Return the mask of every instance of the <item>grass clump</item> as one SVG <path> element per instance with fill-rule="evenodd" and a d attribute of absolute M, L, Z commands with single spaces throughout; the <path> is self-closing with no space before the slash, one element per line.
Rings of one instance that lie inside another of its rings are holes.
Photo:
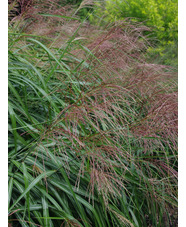
<path fill-rule="evenodd" d="M 55 38 L 50 41 L 51 33 L 43 37 L 35 32 L 26 34 L 26 27 L 23 33 L 11 31 L 9 35 L 9 202 L 9 223 L 13 226 L 129 226 L 176 226 L 177 220 L 177 87 L 176 76 L 172 70 L 162 65 L 148 64 L 142 54 L 147 47 L 147 43 L 142 42 L 142 28 L 132 27 L 124 23 L 108 27 L 103 31 L 99 28 L 91 27 L 85 23 L 75 22 L 66 18 L 67 22 L 62 24 L 58 17 L 55 22 L 61 29 L 56 30 Z M 56 17 L 51 19 L 48 17 L 42 20 L 49 26 L 54 23 Z M 66 24 L 71 27 L 68 37 L 61 36 L 66 29 Z M 97 29 L 98 33 L 90 37 L 91 32 Z M 64 22 L 64 17 L 60 19 Z"/>
<path fill-rule="evenodd" d="M 178 41 L 178 0 L 168 0 L 164 1 L 160 0 L 132 0 L 128 1 L 112 0 L 104 0 L 100 2 L 95 1 L 95 5 L 94 14 L 90 16 L 90 22 L 98 24 L 107 22 L 116 22 L 122 20 L 128 19 L 131 23 L 138 21 L 149 27 L 152 30 L 144 33 L 149 36 L 148 37 L 151 44 L 151 47 L 148 48 L 148 54 L 154 62 L 156 58 L 156 63 L 170 65 L 176 68 L 177 67 L 178 51 L 177 45 Z"/>

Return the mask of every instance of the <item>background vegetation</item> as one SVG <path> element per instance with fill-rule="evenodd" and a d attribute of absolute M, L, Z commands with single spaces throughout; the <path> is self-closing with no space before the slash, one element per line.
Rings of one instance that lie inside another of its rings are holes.
<path fill-rule="evenodd" d="M 132 0 L 128 1 L 114 0 L 104 0 L 106 1 L 96 2 L 97 7 L 94 14 L 98 15 L 97 16 L 97 22 L 102 18 L 107 21 L 116 21 L 121 20 L 125 18 L 130 18 L 131 21 L 137 21 L 142 22 L 151 29 L 148 37 L 150 42 L 153 47 L 149 48 L 148 50 L 153 57 L 157 56 L 156 59 L 161 57 L 161 61 L 157 62 L 170 65 L 177 67 L 177 53 L 178 31 L 178 4 L 177 0 L 168 0 L 164 1 L 160 0 Z M 93 16 L 91 21 L 95 21 L 95 16 Z"/>
<path fill-rule="evenodd" d="M 150 29 L 143 24 L 136 22 L 130 23 L 126 21 L 103 24 L 100 28 L 78 17 L 79 10 L 87 4 L 81 4 L 77 7 L 69 4 L 62 6 L 56 1 L 27 1 L 21 11 L 18 2 L 13 1 L 9 6 L 9 77 L 9 117 L 8 121 L 9 131 L 9 182 L 8 200 L 9 210 L 9 226 L 106 226 L 133 226 L 146 227 L 177 226 L 177 75 L 171 67 L 148 62 L 146 58 L 146 51 L 149 47 L 148 41 L 144 35 Z"/>

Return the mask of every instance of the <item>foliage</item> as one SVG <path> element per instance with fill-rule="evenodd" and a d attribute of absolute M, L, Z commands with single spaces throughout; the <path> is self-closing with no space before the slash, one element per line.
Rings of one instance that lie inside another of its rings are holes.
<path fill-rule="evenodd" d="M 107 0 L 101 3 L 97 3 L 97 8 L 94 13 L 97 14 L 97 17 L 103 17 L 104 14 L 104 20 L 111 21 L 117 21 L 126 18 L 131 18 L 131 21 L 140 21 L 145 23 L 145 24 L 153 29 L 153 32 L 150 33 L 149 39 L 151 39 L 151 44 L 157 46 L 157 48 L 152 48 L 148 50 L 152 53 L 157 53 L 161 56 L 166 55 L 165 58 L 172 59 L 173 57 L 176 61 L 177 55 L 177 49 L 175 49 L 178 39 L 178 5 L 177 0 L 168 0 L 164 1 L 160 0 L 134 0 L 126 1 L 128 0 L 123 1 L 119 0 Z M 90 19 L 94 22 L 95 17 Z M 165 63 L 170 64 L 170 62 L 162 61 Z M 171 53 L 166 53 L 169 51 L 170 52 L 171 48 Z"/>
<path fill-rule="evenodd" d="M 95 36 L 94 28 L 89 27 L 85 33 L 87 26 L 71 18 L 59 17 L 46 15 L 45 22 L 41 16 L 42 23 L 49 26 L 46 37 L 39 34 L 20 33 L 17 27 L 18 22 L 11 23 L 9 34 L 9 116 L 8 120 L 9 132 L 9 200 L 9 222 L 14 226 L 98 226 L 102 227 L 113 226 L 176 226 L 177 220 L 177 89 L 176 76 L 168 67 L 147 63 L 142 53 L 147 47 L 142 40 L 142 32 L 144 28 L 121 23 L 115 26 L 108 27 Z M 54 34 L 50 29 L 55 20 L 61 32 L 54 38 L 49 37 Z M 66 35 L 65 19 L 69 30 L 71 24 L 72 32 Z M 37 27 L 34 21 L 30 28 Z"/>
<path fill-rule="evenodd" d="M 63 2 L 66 4 L 79 4 L 83 1 L 81 0 L 67 0 Z"/>

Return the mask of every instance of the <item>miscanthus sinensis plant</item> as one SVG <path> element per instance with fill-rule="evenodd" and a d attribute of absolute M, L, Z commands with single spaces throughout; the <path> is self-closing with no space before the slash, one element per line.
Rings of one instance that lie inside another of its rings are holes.
<path fill-rule="evenodd" d="M 177 90 L 176 75 L 168 68 L 162 65 L 148 64 L 142 55 L 143 51 L 147 46 L 147 42 L 141 34 L 144 27 L 140 25 L 132 26 L 125 23 L 110 25 L 103 30 L 78 22 L 71 23 L 75 17 L 67 19 L 67 25 L 61 23 L 61 31 L 55 39 L 51 39 L 50 35 L 42 37 L 38 34 L 13 32 L 14 25 L 10 28 L 9 41 L 9 116 L 8 122 L 9 130 L 9 189 L 8 193 L 9 221 L 9 226 L 97 226 L 101 227 L 114 226 L 177 226 Z M 71 33 L 65 40 L 63 34 L 68 24 Z M 45 17 L 45 23 L 50 25 L 50 15 Z M 60 25 L 60 16 L 55 24 Z M 98 33 L 92 34 L 97 29 Z"/>

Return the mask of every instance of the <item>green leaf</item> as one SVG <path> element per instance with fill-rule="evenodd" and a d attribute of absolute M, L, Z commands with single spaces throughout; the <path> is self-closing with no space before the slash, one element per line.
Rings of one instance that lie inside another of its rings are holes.
<path fill-rule="evenodd" d="M 8 108 L 10 116 L 11 122 L 12 122 L 12 126 L 14 138 L 15 151 L 17 151 L 17 137 L 16 122 L 16 118 L 15 113 L 12 106 L 10 102 L 8 104 Z"/>
<path fill-rule="evenodd" d="M 55 173 L 55 170 L 52 170 L 45 172 L 41 174 L 35 179 L 33 180 L 27 188 L 21 195 L 14 203 L 10 208 L 9 211 L 11 211 L 16 204 L 32 189 L 35 185 L 43 179 L 43 178 L 48 177 L 54 173 Z"/>
<path fill-rule="evenodd" d="M 45 227 L 49 226 L 49 222 L 52 221 L 50 219 L 48 206 L 48 202 L 45 196 L 44 196 L 40 199 L 42 199 L 43 215 L 44 219 L 44 226 L 47 226 Z"/>
<path fill-rule="evenodd" d="M 22 163 L 23 169 L 24 178 L 25 184 L 25 190 L 27 190 L 29 184 L 28 177 L 27 169 L 25 163 L 24 162 Z M 30 223 L 30 195 L 29 190 L 26 194 L 26 204 L 28 213 L 29 221 Z"/>
<path fill-rule="evenodd" d="M 46 14 L 41 13 L 38 15 L 41 15 L 47 17 L 52 17 L 63 18 L 71 20 L 81 20 L 78 18 L 70 17 L 62 15 L 58 15 Z"/>
<path fill-rule="evenodd" d="M 8 207 L 9 207 L 11 199 L 13 187 L 13 179 L 11 176 L 9 181 L 8 188 Z"/>

